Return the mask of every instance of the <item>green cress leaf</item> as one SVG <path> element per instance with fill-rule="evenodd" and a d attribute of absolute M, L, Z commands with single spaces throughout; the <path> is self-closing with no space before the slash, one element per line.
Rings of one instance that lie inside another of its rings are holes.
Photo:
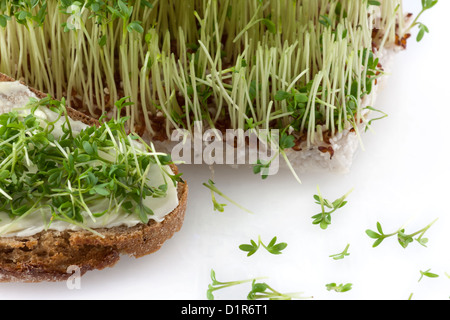
<path fill-rule="evenodd" d="M 278 101 L 283 101 L 288 99 L 293 96 L 289 93 L 284 91 L 278 91 L 275 96 L 275 100 Z"/>
<path fill-rule="evenodd" d="M 94 150 L 91 144 L 87 141 L 83 141 L 82 146 L 83 144 L 83 148 L 86 153 L 90 155 L 94 155 Z"/>
<path fill-rule="evenodd" d="M 258 159 L 256 164 L 253 165 L 253 173 L 256 174 L 260 174 L 263 170 L 267 170 L 270 168 L 271 162 L 272 161 L 262 161 Z M 264 173 L 260 175 L 263 180 L 268 178 L 268 174 Z"/>
<path fill-rule="evenodd" d="M 295 137 L 292 135 L 287 135 L 286 133 L 282 133 L 281 138 L 280 136 L 280 141 L 279 145 L 280 149 L 284 150 L 292 148 L 295 146 Z"/>
<path fill-rule="evenodd" d="M 260 245 L 256 244 L 253 240 L 251 240 L 251 244 L 243 244 L 239 246 L 239 249 L 245 252 L 248 252 L 247 256 L 249 257 L 250 256 L 254 254 L 258 250 L 259 246 Z"/>
<path fill-rule="evenodd" d="M 374 0 L 368 0 L 368 5 L 380 6 L 382 4 L 378 1 Z"/>
<path fill-rule="evenodd" d="M 309 99 L 307 95 L 305 94 L 299 93 L 298 93 L 294 94 L 294 96 L 295 102 L 300 103 L 307 103 Z"/>
<path fill-rule="evenodd" d="M 328 283 L 330 284 L 326 284 L 326 289 L 329 291 L 334 291 L 338 293 L 342 293 L 347 292 L 351 290 L 353 285 L 350 283 L 337 285 L 336 283 Z"/>
<path fill-rule="evenodd" d="M 1 27 L 5 28 L 7 24 L 7 22 L 11 20 L 11 17 L 8 16 L 4 14 L 0 14 L 0 27 Z"/>
<path fill-rule="evenodd" d="M 348 252 L 348 250 L 350 246 L 350 244 L 347 244 L 347 245 L 343 252 L 342 252 L 338 254 L 330 255 L 329 257 L 334 259 L 332 260 L 341 260 L 350 255 Z"/>
<path fill-rule="evenodd" d="M 420 271 L 421 276 L 420 277 L 418 281 L 419 283 L 423 278 L 424 276 L 430 278 L 437 278 L 440 276 L 438 275 L 429 271 L 432 269 L 429 269 L 425 271 Z"/>
<path fill-rule="evenodd" d="M 139 33 L 143 33 L 144 32 L 144 28 L 142 27 L 141 22 L 136 21 L 132 21 L 127 27 L 128 31 L 130 32 L 135 31 Z"/>
<path fill-rule="evenodd" d="M 423 38 L 425 34 L 425 33 L 429 33 L 429 31 L 428 27 L 421 23 L 417 24 L 419 25 L 419 31 L 416 39 L 418 43 L 419 42 L 423 39 Z"/>
<path fill-rule="evenodd" d="M 270 33 L 275 34 L 277 33 L 276 26 L 275 24 L 272 20 L 268 19 L 263 19 L 262 22 L 266 27 Z"/>
<path fill-rule="evenodd" d="M 320 15 L 319 23 L 323 25 L 327 28 L 332 26 L 332 22 L 330 18 L 326 15 Z"/>

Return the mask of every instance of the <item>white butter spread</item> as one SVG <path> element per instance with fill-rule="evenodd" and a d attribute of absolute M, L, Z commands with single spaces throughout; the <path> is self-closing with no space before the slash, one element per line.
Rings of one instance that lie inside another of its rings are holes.
<path fill-rule="evenodd" d="M 14 82 L 0 82 L 0 113 L 5 113 L 9 112 L 14 108 L 19 108 L 25 106 L 28 102 L 31 96 L 32 97 L 36 98 L 35 94 L 29 90 L 29 88 L 23 85 L 18 81 Z"/>
<path fill-rule="evenodd" d="M 29 214 L 25 217 L 19 217 L 12 220 L 6 212 L 0 212 L 0 233 L 2 237 L 23 236 L 30 236 L 47 229 L 60 231 L 69 230 L 80 230 L 81 227 L 67 222 L 59 221 L 54 221 L 48 226 L 51 216 L 50 210 L 40 209 Z M 158 222 L 163 221 L 165 216 L 174 210 L 179 204 L 177 188 L 161 169 L 156 165 L 152 165 L 148 173 L 149 185 L 153 187 L 157 187 L 164 184 L 168 180 L 168 186 L 166 196 L 160 198 L 146 197 L 143 202 L 146 206 L 152 210 L 154 214 L 149 216 L 149 218 Z M 84 226 L 92 229 L 103 228 L 110 228 L 120 226 L 132 227 L 142 222 L 136 214 L 130 214 L 120 207 L 113 205 L 111 211 L 93 220 L 87 212 L 82 212 L 84 219 Z M 31 97 L 37 98 L 27 87 L 17 82 L 0 82 L 0 113 L 10 112 L 14 109 L 24 107 Z M 49 109 L 45 108 L 39 108 L 34 114 L 37 118 L 45 120 L 54 121 L 58 115 Z M 109 198 L 105 198 L 88 208 L 93 213 L 102 212 L 110 208 Z M 88 126 L 80 121 L 69 120 L 74 135 L 78 134 Z M 52 133 L 56 139 L 62 135 L 61 127 L 65 120 L 64 118 L 58 120 Z M 172 169 L 168 166 L 163 166 L 169 174 L 173 174 Z"/>

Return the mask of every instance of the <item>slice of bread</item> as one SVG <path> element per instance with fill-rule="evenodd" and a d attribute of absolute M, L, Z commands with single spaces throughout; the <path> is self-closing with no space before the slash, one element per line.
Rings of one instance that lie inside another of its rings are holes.
<path fill-rule="evenodd" d="M 0 237 L 0 282 L 11 282 L 18 281 L 23 282 L 62 281 L 68 279 L 72 274 L 72 269 L 68 270 L 72 265 L 78 267 L 81 276 L 90 270 L 101 269 L 114 266 L 123 254 L 138 258 L 159 250 L 165 241 L 169 239 L 180 230 L 184 221 L 187 202 L 188 188 L 187 183 L 178 183 L 178 193 L 179 205 L 160 222 L 150 220 L 148 224 L 139 224 L 133 227 L 126 227 L 122 226 L 95 230 L 104 236 L 103 238 L 88 231 L 57 231 L 49 230 L 27 237 Z M 88 125 L 99 125 L 98 121 L 69 107 L 68 114 L 74 120 L 78 120 Z M 0 82 L 16 80 L 0 73 Z M 39 99 L 47 96 L 36 90 L 29 88 Z M 170 166 L 174 173 L 178 173 L 178 168 L 174 165 Z"/>

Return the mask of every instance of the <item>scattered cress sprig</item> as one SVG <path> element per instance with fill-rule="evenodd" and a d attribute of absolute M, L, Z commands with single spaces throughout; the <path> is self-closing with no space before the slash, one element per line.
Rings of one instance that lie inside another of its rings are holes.
<path fill-rule="evenodd" d="M 421 12 L 417 15 L 416 16 L 414 20 L 411 24 L 407 31 L 408 32 L 412 29 L 417 26 L 419 29 L 419 31 L 416 38 L 417 42 L 420 42 L 424 37 L 426 33 L 429 33 L 429 28 L 425 25 L 423 23 L 419 22 L 420 17 L 427 11 L 434 7 L 438 2 L 438 0 L 421 0 L 422 4 L 422 8 Z"/>
<path fill-rule="evenodd" d="M 350 256 L 350 253 L 348 253 L 348 250 L 350 246 L 350 244 L 347 244 L 347 245 L 344 250 L 344 251 L 338 254 L 330 255 L 329 257 L 334 259 L 332 260 L 343 260 L 345 257 Z"/>
<path fill-rule="evenodd" d="M 261 246 L 265 248 L 269 253 L 276 255 L 278 255 L 282 253 L 281 251 L 285 249 L 287 247 L 287 243 L 283 242 L 277 243 L 277 237 L 272 238 L 268 245 L 265 245 L 262 241 L 260 236 L 258 236 L 258 240 L 257 244 L 254 240 L 250 240 L 250 244 L 240 244 L 239 249 L 245 252 L 247 252 L 247 257 L 251 256 L 255 253 L 257 252 L 260 247 Z"/>
<path fill-rule="evenodd" d="M 349 283 L 345 284 L 341 284 L 337 285 L 336 283 L 328 283 L 330 284 L 326 284 L 326 289 L 329 291 L 333 291 L 339 293 L 343 293 L 352 290 L 352 288 L 353 284 Z"/>
<path fill-rule="evenodd" d="M 214 211 L 224 212 L 224 208 L 226 204 L 219 203 L 216 198 L 215 195 L 216 194 L 227 200 L 234 205 L 246 212 L 253 214 L 253 212 L 246 208 L 241 205 L 226 195 L 216 187 L 214 181 L 210 179 L 209 179 L 207 183 L 202 183 L 204 184 L 202 185 L 211 190 L 211 196 L 214 208 Z"/>
<path fill-rule="evenodd" d="M 428 238 L 424 238 L 424 235 L 438 219 L 437 219 L 425 227 L 418 231 L 411 234 L 406 234 L 404 228 L 402 227 L 395 232 L 389 234 L 385 234 L 381 225 L 378 221 L 377 224 L 377 232 L 369 229 L 365 232 L 370 238 L 375 239 L 373 246 L 374 248 L 379 246 L 385 239 L 396 236 L 399 243 L 403 248 L 407 248 L 412 242 L 416 241 L 425 248 L 428 242 Z M 413 237 L 418 236 L 417 239 Z"/>
<path fill-rule="evenodd" d="M 318 194 L 313 196 L 316 201 L 316 204 L 320 204 L 322 212 L 313 216 L 312 217 L 314 225 L 319 225 L 321 229 L 326 230 L 330 226 L 332 221 L 331 216 L 333 213 L 347 204 L 346 198 L 353 192 L 353 189 L 348 192 L 343 196 L 339 198 L 332 202 L 330 200 L 324 199 L 320 190 L 319 186 L 317 186 Z M 331 209 L 330 211 L 326 211 L 326 208 Z"/>
<path fill-rule="evenodd" d="M 211 284 L 208 285 L 208 289 L 206 295 L 209 300 L 215 300 L 214 292 L 220 290 L 234 286 L 240 285 L 246 283 L 252 283 L 250 291 L 247 296 L 247 300 L 269 299 L 270 300 L 281 300 L 304 299 L 309 299 L 313 297 L 303 297 L 301 292 L 297 293 L 282 293 L 276 290 L 270 286 L 266 283 L 257 282 L 256 281 L 264 278 L 256 278 L 243 280 L 224 282 L 218 281 L 214 270 L 211 270 Z"/>

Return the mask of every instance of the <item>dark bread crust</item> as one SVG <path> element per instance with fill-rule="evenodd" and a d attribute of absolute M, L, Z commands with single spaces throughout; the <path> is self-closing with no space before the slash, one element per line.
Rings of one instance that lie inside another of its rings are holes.
<path fill-rule="evenodd" d="M 114 266 L 119 260 L 121 254 L 126 254 L 137 258 L 154 252 L 160 249 L 163 243 L 180 230 L 184 221 L 187 202 L 188 188 L 187 183 L 178 183 L 178 190 L 179 205 L 160 222 L 150 220 L 148 224 L 139 224 L 133 227 L 120 227 L 96 229 L 104 238 L 87 231 L 43 231 L 35 235 L 27 237 L 0 237 L 0 282 L 11 282 L 16 281 L 25 282 L 62 281 L 68 279 L 73 273 L 67 271 L 69 266 L 78 266 L 81 276 L 90 270 L 101 269 Z M 88 125 L 99 125 L 98 121 L 75 110 L 68 108 L 69 116 L 75 120 L 79 120 Z M 0 73 L 0 82 L 15 80 Z M 47 95 L 30 88 L 40 99 Z M 172 169 L 174 173 L 178 173 L 177 167 L 173 165 Z"/>

